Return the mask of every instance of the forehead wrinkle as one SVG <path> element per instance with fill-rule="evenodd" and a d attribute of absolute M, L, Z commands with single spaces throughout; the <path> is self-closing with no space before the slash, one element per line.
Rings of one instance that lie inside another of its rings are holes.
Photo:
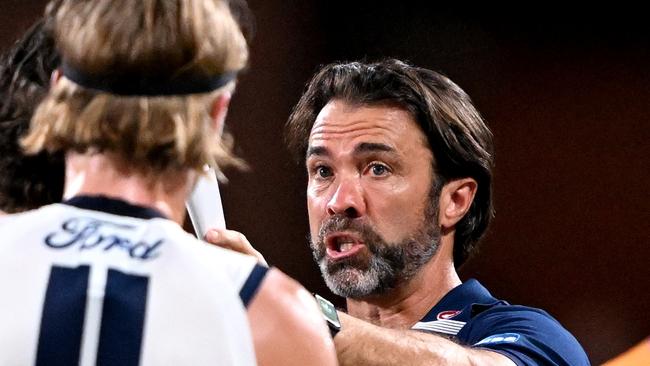
<path fill-rule="evenodd" d="M 308 148 L 321 146 L 326 148 L 329 153 L 334 153 L 328 149 L 346 146 L 347 153 L 355 153 L 354 149 L 359 150 L 359 144 L 383 144 L 390 147 L 399 155 L 410 154 L 415 147 L 421 145 L 429 149 L 428 143 L 420 128 L 409 112 L 402 109 L 382 106 L 353 106 L 341 101 L 334 100 L 324 107 L 318 115 L 309 135 Z M 417 142 L 413 144 L 404 140 L 408 136 L 415 137 Z M 419 136 L 414 136 L 416 129 Z"/>
<path fill-rule="evenodd" d="M 327 121 L 323 121 L 314 126 L 310 135 L 310 139 L 320 139 L 324 140 L 331 139 L 336 139 L 343 134 L 350 138 L 356 138 L 360 136 L 370 136 L 375 135 L 382 136 L 386 134 L 389 135 L 397 135 L 396 126 L 390 123 L 392 121 L 388 119 L 384 119 L 383 122 L 390 122 L 384 125 L 377 123 L 382 121 L 365 121 L 365 120 L 336 124 L 336 122 Z"/>
<path fill-rule="evenodd" d="M 330 135 L 334 137 L 344 134 L 348 134 L 352 137 L 356 137 L 360 134 L 366 135 L 371 134 L 376 134 L 381 136 L 383 134 L 394 135 L 399 134 L 404 127 L 402 122 L 406 119 L 412 118 L 409 113 L 403 109 L 379 106 L 354 105 L 338 99 L 333 99 L 321 109 L 310 132 L 310 139 Z"/>

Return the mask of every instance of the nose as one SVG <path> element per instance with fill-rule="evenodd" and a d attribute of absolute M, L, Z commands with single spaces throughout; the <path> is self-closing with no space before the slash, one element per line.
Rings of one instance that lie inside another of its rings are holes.
<path fill-rule="evenodd" d="M 345 178 L 340 180 L 340 182 L 333 195 L 327 203 L 327 211 L 329 215 L 342 214 L 350 218 L 357 218 L 365 215 L 366 208 L 366 204 L 364 199 L 363 190 L 358 180 L 353 178 Z"/>

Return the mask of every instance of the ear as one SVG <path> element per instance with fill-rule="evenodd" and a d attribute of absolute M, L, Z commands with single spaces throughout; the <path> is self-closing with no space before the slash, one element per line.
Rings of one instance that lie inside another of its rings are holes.
<path fill-rule="evenodd" d="M 227 114 L 232 95 L 230 91 L 225 91 L 217 97 L 213 103 L 211 110 L 211 116 L 213 123 L 213 127 L 220 137 L 221 133 L 222 134 L 225 123 L 225 119 Z"/>
<path fill-rule="evenodd" d="M 439 222 L 444 232 L 452 228 L 462 219 L 469 209 L 475 196 L 477 189 L 477 182 L 471 178 L 461 178 L 463 179 L 453 180 L 444 185 L 441 191 L 439 205 Z"/>

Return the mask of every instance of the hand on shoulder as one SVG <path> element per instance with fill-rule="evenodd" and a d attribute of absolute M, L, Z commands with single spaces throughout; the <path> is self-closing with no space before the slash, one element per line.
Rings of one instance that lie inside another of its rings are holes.
<path fill-rule="evenodd" d="M 211 244 L 227 249 L 255 257 L 262 265 L 269 266 L 262 254 L 253 247 L 244 234 L 233 230 L 219 229 L 210 229 L 205 235 L 204 240 Z"/>

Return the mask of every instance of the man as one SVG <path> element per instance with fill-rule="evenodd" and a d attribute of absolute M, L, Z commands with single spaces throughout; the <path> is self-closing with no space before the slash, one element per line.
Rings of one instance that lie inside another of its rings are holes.
<path fill-rule="evenodd" d="M 433 71 L 414 67 L 395 59 L 370 64 L 360 63 L 334 64 L 323 67 L 312 79 L 288 121 L 288 141 L 292 150 L 306 162 L 308 177 L 307 199 L 313 255 L 330 290 L 347 299 L 347 314 L 341 313 L 341 330 L 334 338 L 340 365 L 588 365 L 589 361 L 578 342 L 555 320 L 542 310 L 512 305 L 496 299 L 474 279 L 462 284 L 455 270 L 471 255 L 493 215 L 491 192 L 493 153 L 492 135 L 466 93 L 449 79 Z"/>
<path fill-rule="evenodd" d="M 75 364 L 133 365 L 188 364 L 253 365 L 332 365 L 336 362 L 331 342 L 316 304 L 305 290 L 276 269 L 266 269 L 251 258 L 200 243 L 181 230 L 185 201 L 205 163 L 234 164 L 238 162 L 218 140 L 238 72 L 247 64 L 247 44 L 225 1 L 62 0 L 60 8 L 50 5 L 58 51 L 62 58 L 62 68 L 50 92 L 35 113 L 32 127 L 22 143 L 30 153 L 64 151 L 66 164 L 65 203 L 0 218 L 3 243 L 0 247 L 0 324 L 0 364 L 70 365 Z"/>
<path fill-rule="evenodd" d="M 5 53 L 0 58 L 0 172 L 0 212 L 11 213 L 26 211 L 47 204 L 60 201 L 62 196 L 64 167 L 62 153 L 50 154 L 43 152 L 33 156 L 24 156 L 18 140 L 28 131 L 30 120 L 34 110 L 47 91 L 52 73 L 59 64 L 59 60 L 54 48 L 53 39 L 45 30 L 44 20 L 39 20 Z"/>

